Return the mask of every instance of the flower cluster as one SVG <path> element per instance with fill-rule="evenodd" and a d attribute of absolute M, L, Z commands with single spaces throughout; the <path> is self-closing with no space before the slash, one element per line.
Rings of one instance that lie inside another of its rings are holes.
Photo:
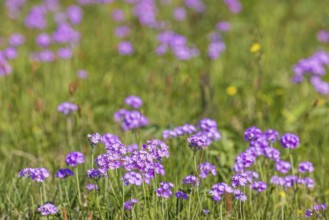
<path fill-rule="evenodd" d="M 123 131 L 131 130 L 148 125 L 149 123 L 148 119 L 141 112 L 137 110 L 131 110 L 121 109 L 114 113 L 114 118 L 116 122 L 121 122 L 121 127 Z M 139 97 L 135 96 L 130 96 L 125 99 L 125 103 L 130 106 L 134 108 L 138 108 L 142 106 L 143 102 L 142 101 Z"/>
<path fill-rule="evenodd" d="M 48 202 L 49 203 L 46 203 L 42 205 L 38 208 L 38 210 L 41 214 L 43 216 L 54 215 L 58 213 L 58 210 L 56 206 L 55 205 Z"/>
<path fill-rule="evenodd" d="M 85 159 L 84 160 L 84 155 L 80 152 L 72 152 L 68 154 L 67 153 L 66 160 L 67 165 L 74 167 L 78 165 L 79 164 L 80 164 L 84 163 Z"/>
<path fill-rule="evenodd" d="M 47 177 L 48 179 L 49 175 L 50 175 L 48 170 L 44 168 L 25 168 L 18 173 L 18 177 L 22 177 L 29 178 L 38 182 L 44 182 Z"/>
<path fill-rule="evenodd" d="M 130 200 L 124 202 L 124 209 L 129 210 L 131 210 L 136 203 L 137 205 L 138 200 L 134 198 Z"/>
<path fill-rule="evenodd" d="M 314 209 L 307 209 L 305 212 L 305 217 L 308 218 L 314 214 L 320 214 L 322 210 L 323 211 L 327 209 L 327 205 L 325 203 L 323 204 L 316 205 L 312 208 Z"/>
<path fill-rule="evenodd" d="M 172 194 L 171 188 L 175 187 L 174 186 L 174 184 L 170 182 L 162 182 L 161 181 L 160 186 L 156 191 L 157 196 L 159 197 L 166 198 L 166 199 L 170 197 Z"/>
<path fill-rule="evenodd" d="M 190 124 L 184 124 L 186 125 L 176 127 L 172 130 L 164 130 L 162 133 L 163 140 L 164 139 L 173 138 L 189 134 L 192 134 L 196 132 L 197 130 L 195 126 Z"/>
<path fill-rule="evenodd" d="M 306 74 L 310 75 L 310 81 L 316 91 L 320 93 L 325 95 L 329 94 L 329 83 L 322 80 L 322 76 L 323 78 L 326 74 L 326 70 L 325 67 L 329 65 L 329 54 L 324 51 L 319 51 L 315 53 L 312 56 L 301 60 L 295 65 L 293 69 L 294 73 L 294 78 L 293 76 L 292 81 L 295 83 L 299 83 L 303 81 Z"/>
<path fill-rule="evenodd" d="M 70 113 L 74 111 L 77 111 L 78 110 L 78 106 L 75 104 L 68 102 L 64 102 L 60 104 L 57 107 L 58 112 L 60 112 L 64 114 L 64 115 L 68 115 Z"/>
<path fill-rule="evenodd" d="M 55 177 L 63 179 L 69 176 L 73 176 L 74 174 L 72 170 L 67 168 L 63 168 L 65 169 L 60 169 L 56 172 Z"/>

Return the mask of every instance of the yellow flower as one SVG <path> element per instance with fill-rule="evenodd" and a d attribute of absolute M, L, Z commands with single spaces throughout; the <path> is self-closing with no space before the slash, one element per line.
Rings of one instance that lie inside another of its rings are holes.
<path fill-rule="evenodd" d="M 260 44 L 258 43 L 253 43 L 253 44 L 250 48 L 250 52 L 255 53 L 257 53 L 261 48 Z"/>
<path fill-rule="evenodd" d="M 286 196 L 286 195 L 284 191 L 280 191 L 279 193 L 280 197 L 285 198 Z"/>
<path fill-rule="evenodd" d="M 237 87 L 233 86 L 228 86 L 230 87 L 227 87 L 226 91 L 228 95 L 232 96 L 236 95 L 237 91 Z"/>

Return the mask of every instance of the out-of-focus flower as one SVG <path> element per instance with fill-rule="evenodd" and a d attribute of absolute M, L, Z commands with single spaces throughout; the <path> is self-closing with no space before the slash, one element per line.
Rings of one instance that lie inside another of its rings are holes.
<path fill-rule="evenodd" d="M 56 206 L 55 205 L 48 202 L 44 204 L 39 207 L 38 210 L 41 214 L 43 216 L 54 215 L 58 213 L 58 210 Z"/>

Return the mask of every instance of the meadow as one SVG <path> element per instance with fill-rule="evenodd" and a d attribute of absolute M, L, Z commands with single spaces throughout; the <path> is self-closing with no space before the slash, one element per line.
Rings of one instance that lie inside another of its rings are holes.
<path fill-rule="evenodd" d="M 71 0 L 5 0 L 0 2 L 0 211 L 1 219 L 258 219 L 329 219 L 325 205 L 329 203 L 329 148 L 329 86 L 328 81 L 329 61 L 329 9 L 327 0 L 266 0 L 262 1 L 250 0 Z"/>

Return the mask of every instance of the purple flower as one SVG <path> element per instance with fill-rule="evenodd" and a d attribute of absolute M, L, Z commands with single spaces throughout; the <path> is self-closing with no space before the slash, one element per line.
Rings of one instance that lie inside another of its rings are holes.
<path fill-rule="evenodd" d="M 284 178 L 276 176 L 272 176 L 270 182 L 272 184 L 280 186 L 284 186 L 285 182 Z"/>
<path fill-rule="evenodd" d="M 24 36 L 18 33 L 14 33 L 16 34 L 12 34 L 9 39 L 9 42 L 10 46 L 17 47 L 23 44 L 25 39 Z"/>
<path fill-rule="evenodd" d="M 246 173 L 241 173 L 235 174 L 232 178 L 232 186 L 235 188 L 239 186 L 244 186 L 248 184 L 248 183 L 252 183 L 252 181 L 254 177 L 249 175 L 249 173 L 248 173 L 244 172 Z"/>
<path fill-rule="evenodd" d="M 181 21 L 185 20 L 187 14 L 185 8 L 181 7 L 178 7 L 174 9 L 173 15 L 176 20 Z"/>
<path fill-rule="evenodd" d="M 65 102 L 61 103 L 61 104 L 57 106 L 57 110 L 65 115 L 67 115 L 73 111 L 77 111 L 78 110 L 78 106 L 72 103 L 68 102 Z"/>
<path fill-rule="evenodd" d="M 277 161 L 276 164 L 275 169 L 280 172 L 284 174 L 288 173 L 291 167 L 291 164 L 289 162 L 285 161 Z"/>
<path fill-rule="evenodd" d="M 56 172 L 55 177 L 60 178 L 62 179 L 67 177 L 69 176 L 73 176 L 74 174 L 72 170 L 67 168 L 63 168 L 65 169 L 60 169 Z"/>
<path fill-rule="evenodd" d="M 119 54 L 124 55 L 129 55 L 133 54 L 134 50 L 134 49 L 131 43 L 127 41 L 123 41 L 125 42 L 120 42 L 118 45 L 118 50 Z"/>
<path fill-rule="evenodd" d="M 123 123 L 121 125 L 122 130 L 126 131 L 128 130 L 132 130 L 137 128 L 142 127 L 148 124 L 149 123 L 147 118 L 140 112 L 136 110 L 132 110 L 134 111 L 126 111 L 123 119 Z"/>
<path fill-rule="evenodd" d="M 320 30 L 317 34 L 317 38 L 319 42 L 328 43 L 329 43 L 329 32 L 324 30 Z"/>
<path fill-rule="evenodd" d="M 80 23 L 83 15 L 83 13 L 82 9 L 78 6 L 72 5 L 73 6 L 69 6 L 66 11 L 67 18 L 71 21 L 72 24 L 76 25 Z"/>
<path fill-rule="evenodd" d="M 283 148 L 289 148 L 293 149 L 297 147 L 299 144 L 299 137 L 294 134 L 288 133 L 285 134 L 281 137 L 280 142 Z"/>
<path fill-rule="evenodd" d="M 124 209 L 129 210 L 131 210 L 133 207 L 138 201 L 139 200 L 132 198 L 134 199 L 129 200 L 124 202 Z"/>
<path fill-rule="evenodd" d="M 251 127 L 246 130 L 245 129 L 244 135 L 244 139 L 245 141 L 249 141 L 257 139 L 261 134 L 262 136 L 262 131 L 258 128 L 254 126 L 252 127 Z"/>
<path fill-rule="evenodd" d="M 96 190 L 100 189 L 99 188 L 97 184 L 92 184 L 90 183 L 85 186 L 85 188 L 89 191 Z"/>
<path fill-rule="evenodd" d="M 122 38 L 127 36 L 131 31 L 129 27 L 130 26 L 119 26 L 115 28 L 115 34 L 117 37 L 121 37 Z"/>
<path fill-rule="evenodd" d="M 42 33 L 38 35 L 36 39 L 36 43 L 41 47 L 48 47 L 51 43 L 51 37 L 46 33 Z"/>
<path fill-rule="evenodd" d="M 96 134 L 88 134 L 87 136 L 89 140 L 89 142 L 93 147 L 97 144 L 102 141 L 102 136 L 98 133 L 94 133 Z"/>
<path fill-rule="evenodd" d="M 132 145 L 128 145 L 127 148 L 127 152 L 131 152 L 129 153 L 139 150 L 139 145 L 137 144 L 130 144 Z"/>
<path fill-rule="evenodd" d="M 211 190 L 209 192 L 211 195 L 213 200 L 216 201 L 221 201 L 222 199 L 222 194 L 223 196 L 226 192 L 228 193 L 232 193 L 233 191 L 232 187 L 229 186 L 225 183 L 218 183 L 214 185 L 213 185 Z"/>
<path fill-rule="evenodd" d="M 313 215 L 313 211 L 311 209 L 307 209 L 305 213 L 305 217 L 308 218 Z"/>
<path fill-rule="evenodd" d="M 54 41 L 58 43 L 69 43 L 74 45 L 75 44 L 80 40 L 80 36 L 79 32 L 75 31 L 69 24 L 65 23 L 60 23 L 55 31 L 52 35 Z"/>
<path fill-rule="evenodd" d="M 60 57 L 62 59 L 70 59 L 72 57 L 73 53 L 71 48 L 62 48 L 58 49 L 57 53 L 58 57 Z"/>
<path fill-rule="evenodd" d="M 242 6 L 240 2 L 238 1 L 240 0 L 224 0 L 224 2 L 228 7 L 231 12 L 235 14 L 238 13 L 242 10 Z"/>
<path fill-rule="evenodd" d="M 198 178 L 196 176 L 190 175 L 188 176 L 187 176 L 183 179 L 182 184 L 185 184 L 195 186 L 199 186 L 199 182 L 200 182 Z"/>
<path fill-rule="evenodd" d="M 125 99 L 125 103 L 130 106 L 137 109 L 138 108 L 140 108 L 143 104 L 143 102 L 141 98 L 137 96 L 130 96 Z"/>
<path fill-rule="evenodd" d="M 67 165 L 74 167 L 78 165 L 79 164 L 85 163 L 84 162 L 84 155 L 80 152 L 73 152 L 69 153 L 66 157 L 66 161 Z"/>
<path fill-rule="evenodd" d="M 41 214 L 43 216 L 54 215 L 58 213 L 58 210 L 56 206 L 48 202 L 44 204 L 39 207 L 38 210 Z"/>
<path fill-rule="evenodd" d="M 3 55 L 7 58 L 5 59 L 11 60 L 16 58 L 17 56 L 17 52 L 16 48 L 12 47 L 8 47 L 10 48 L 6 48 L 3 52 Z"/>
<path fill-rule="evenodd" d="M 169 158 L 169 146 L 166 145 L 163 141 L 159 140 L 148 140 L 146 144 L 143 145 L 143 149 L 148 151 L 151 157 L 156 160 L 161 161 L 163 157 Z"/>
<path fill-rule="evenodd" d="M 194 151 L 198 150 L 202 150 L 206 148 L 210 143 L 208 137 L 202 134 L 197 134 L 189 137 L 188 140 L 189 145 Z"/>
<path fill-rule="evenodd" d="M 138 186 L 142 184 L 143 181 L 142 176 L 140 173 L 132 172 L 127 172 L 129 173 L 125 173 L 122 179 L 123 180 L 125 185 L 133 184 L 134 185 L 138 185 Z"/>
<path fill-rule="evenodd" d="M 204 215 L 208 215 L 210 211 L 206 209 L 203 209 L 202 211 Z"/>
<path fill-rule="evenodd" d="M 268 130 L 263 134 L 267 137 L 267 139 L 268 141 L 273 142 L 277 141 L 279 138 L 279 132 L 275 130 L 271 129 L 270 129 Z"/>
<path fill-rule="evenodd" d="M 239 190 L 235 190 L 234 193 L 236 201 L 237 200 L 241 200 L 239 201 L 245 202 L 247 200 L 247 196 Z"/>
<path fill-rule="evenodd" d="M 48 170 L 44 168 L 25 168 L 19 172 L 18 176 L 21 177 L 30 178 L 38 182 L 44 182 L 47 177 L 48 179 L 49 175 L 50 175 Z"/>
<path fill-rule="evenodd" d="M 12 70 L 11 66 L 9 64 L 6 60 L 1 58 L 1 55 L 0 57 L 0 76 L 3 76 L 11 74 Z"/>
<path fill-rule="evenodd" d="M 81 79 L 87 79 L 88 77 L 88 72 L 85 70 L 80 70 L 77 72 L 77 76 Z"/>
<path fill-rule="evenodd" d="M 37 5 L 39 6 L 36 6 L 32 7 L 25 19 L 25 26 L 32 29 L 44 29 L 47 25 L 46 15 L 46 11 L 44 7 Z"/>
<path fill-rule="evenodd" d="M 210 43 L 208 47 L 208 57 L 213 60 L 218 58 L 223 53 L 221 52 L 225 51 L 226 47 L 225 43 L 221 41 L 214 41 L 210 42 Z"/>
<path fill-rule="evenodd" d="M 314 211 L 317 211 L 326 210 L 327 208 L 326 204 L 318 204 L 320 205 L 315 205 L 313 208 Z"/>
<path fill-rule="evenodd" d="M 196 12 L 200 13 L 204 12 L 204 11 L 206 7 L 206 6 L 202 0 L 184 0 L 185 3 L 187 7 L 191 9 L 196 11 Z"/>
<path fill-rule="evenodd" d="M 313 164 L 310 162 L 302 162 L 300 163 L 298 168 L 299 172 L 303 173 L 306 172 L 313 172 L 314 170 Z"/>
<path fill-rule="evenodd" d="M 216 168 L 213 164 L 206 162 L 204 163 L 199 165 L 200 169 L 200 174 L 198 175 L 202 178 L 206 178 L 210 173 L 214 176 L 216 176 L 217 172 L 216 174 Z"/>
<path fill-rule="evenodd" d="M 255 182 L 250 185 L 250 188 L 259 192 L 261 192 L 265 190 L 266 190 L 267 186 L 268 185 L 264 182 L 260 181 L 259 182 Z"/>
<path fill-rule="evenodd" d="M 158 197 L 162 197 L 167 199 L 168 198 L 172 195 L 171 188 L 175 187 L 174 186 L 174 184 L 170 182 L 162 182 L 161 181 L 160 186 L 156 191 L 156 193 Z"/>
<path fill-rule="evenodd" d="M 42 51 L 41 51 L 37 53 L 33 53 L 32 55 L 32 59 L 35 60 L 42 62 L 53 62 L 55 60 L 55 56 L 53 52 L 49 50 L 44 50 Z"/>
<path fill-rule="evenodd" d="M 125 18 L 124 12 L 122 10 L 116 9 L 118 10 L 114 10 L 112 13 L 112 17 L 114 20 L 119 22 L 124 20 Z"/>
<path fill-rule="evenodd" d="M 89 169 L 87 172 L 88 178 L 97 180 L 102 177 L 105 176 L 107 176 L 106 170 L 104 173 L 101 169 Z"/>
<path fill-rule="evenodd" d="M 175 194 L 176 198 L 180 198 L 186 200 L 188 199 L 188 195 L 183 192 L 184 191 L 177 191 Z"/>
<path fill-rule="evenodd" d="M 231 30 L 231 24 L 229 22 L 223 21 L 221 22 L 220 22 L 216 24 L 216 28 L 220 31 L 225 32 L 227 32 Z"/>

